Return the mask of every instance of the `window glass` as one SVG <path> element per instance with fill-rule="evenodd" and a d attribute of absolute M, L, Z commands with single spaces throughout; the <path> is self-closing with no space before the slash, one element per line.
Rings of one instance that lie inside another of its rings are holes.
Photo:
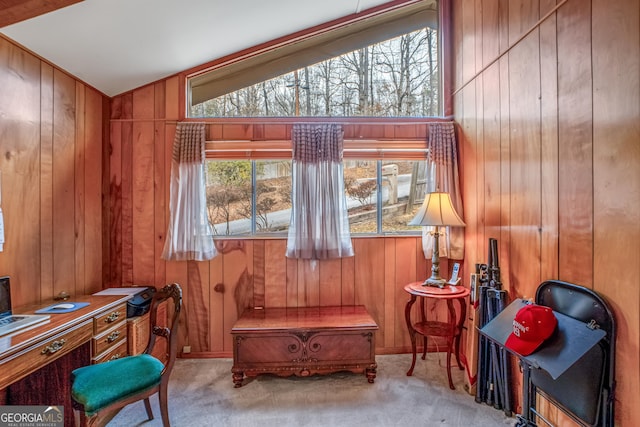
<path fill-rule="evenodd" d="M 382 232 L 387 233 L 393 233 L 407 231 L 420 231 L 421 227 L 407 225 L 417 212 L 424 199 L 426 178 L 426 160 L 416 161 L 411 160 L 389 161 L 384 160 L 382 164 L 383 202 L 382 211 Z"/>
<path fill-rule="evenodd" d="M 206 189 L 209 218 L 217 236 L 267 235 L 271 234 L 284 235 L 288 229 L 291 212 L 291 160 L 207 160 L 207 185 Z M 426 160 L 366 160 L 344 159 L 344 183 L 351 234 L 387 234 L 420 232 L 421 228 L 407 225 L 419 208 L 424 198 Z"/>
<path fill-rule="evenodd" d="M 285 232 L 289 227 L 291 203 L 291 160 L 208 160 L 207 165 L 207 185 L 206 190 L 209 219 L 213 226 L 215 234 L 221 236 L 246 235 Z"/>
<path fill-rule="evenodd" d="M 261 160 L 255 161 L 256 181 L 256 206 L 254 219 L 256 233 L 269 233 L 286 231 L 288 229 L 291 215 L 291 192 L 292 188 L 291 173 L 291 160 Z"/>
<path fill-rule="evenodd" d="M 438 30 L 427 27 L 335 57 L 288 72 L 279 76 L 191 106 L 189 117 L 279 117 L 302 116 L 346 117 L 363 116 L 388 117 L 416 117 L 437 116 L 440 110 L 439 97 Z"/>
<path fill-rule="evenodd" d="M 352 233 L 390 233 L 419 232 L 420 228 L 407 225 L 419 208 L 424 198 L 426 161 L 422 160 L 345 160 L 344 176 L 349 214 L 350 229 Z M 380 193 L 380 202 L 377 201 Z"/>
<path fill-rule="evenodd" d="M 347 203 L 350 228 L 350 233 L 378 233 L 377 218 L 377 195 L 378 189 L 377 170 L 378 160 L 344 160 L 344 170 L 343 168 L 345 192 Z"/>
<path fill-rule="evenodd" d="M 252 230 L 251 224 L 252 210 L 252 162 L 248 160 L 231 160 L 227 161 L 207 161 L 207 179 L 206 194 L 209 219 L 214 228 L 214 234 L 219 235 L 236 235 L 251 234 Z"/>

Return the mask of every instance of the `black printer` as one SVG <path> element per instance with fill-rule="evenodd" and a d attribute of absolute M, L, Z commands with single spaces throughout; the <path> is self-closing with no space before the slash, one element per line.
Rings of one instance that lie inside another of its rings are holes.
<path fill-rule="evenodd" d="M 127 318 L 143 315 L 149 311 L 152 299 L 154 294 L 156 290 L 154 286 L 141 286 L 139 292 L 134 293 L 127 303 Z"/>

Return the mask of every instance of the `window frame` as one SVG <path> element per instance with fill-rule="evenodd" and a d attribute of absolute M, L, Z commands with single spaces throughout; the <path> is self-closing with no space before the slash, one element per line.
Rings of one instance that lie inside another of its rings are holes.
<path fill-rule="evenodd" d="M 389 11 L 421 0 L 395 0 L 380 6 L 300 32 L 261 44 L 210 62 L 183 72 L 178 76 L 183 82 L 179 95 L 182 100 L 183 108 L 177 113 L 181 121 L 203 122 L 212 125 L 246 128 L 256 125 L 266 128 L 272 126 L 280 128 L 293 123 L 308 122 L 336 122 L 355 127 L 370 125 L 385 127 L 420 126 L 427 128 L 429 123 L 451 121 L 453 116 L 453 48 L 451 21 L 451 0 L 438 0 L 438 24 L 440 76 L 440 102 L 442 117 L 409 118 L 397 117 L 364 118 L 360 117 L 328 118 L 297 117 L 277 118 L 212 118 L 190 119 L 187 113 L 190 108 L 189 78 L 215 68 L 219 68 L 240 62 L 256 54 L 302 38 L 309 37 L 316 32 L 325 32 L 333 27 L 349 25 L 369 14 L 382 14 Z M 240 138 L 227 136 L 224 131 L 214 138 L 208 138 L 206 153 L 207 159 L 217 159 L 224 160 L 223 152 L 227 159 L 240 159 L 245 160 L 290 158 L 291 142 L 285 138 Z M 426 130 L 420 134 L 420 138 L 387 138 L 368 135 L 359 138 L 354 135 L 345 138 L 348 144 L 366 141 L 382 141 L 398 149 L 402 149 L 402 141 L 410 141 L 421 140 L 426 145 L 428 135 Z M 282 233 L 221 236 L 217 239 L 255 239 L 284 238 L 286 233 Z M 355 237 L 394 237 L 400 235 L 416 236 L 419 232 L 405 233 L 379 233 L 373 234 L 356 234 Z M 244 149 L 243 157 L 231 157 L 239 154 Z M 221 148 L 216 156 L 213 152 Z M 289 156 L 282 157 L 282 153 Z"/>
<path fill-rule="evenodd" d="M 239 73 L 252 67 L 251 61 L 258 56 L 271 52 L 281 47 L 311 40 L 315 36 L 330 34 L 334 31 L 356 25 L 370 19 L 383 17 L 387 14 L 399 13 L 403 8 L 409 9 L 419 4 L 421 0 L 396 0 L 359 12 L 293 34 L 275 39 L 209 62 L 185 71 L 180 74 L 183 84 L 181 88 L 183 103 L 183 109 L 179 113 L 182 118 L 188 118 L 191 104 L 191 83 L 192 79 L 217 70 L 227 73 Z M 453 99 L 452 86 L 453 70 L 451 22 L 451 0 L 437 0 L 437 20 L 439 43 L 440 102 L 441 117 L 450 118 L 453 113 Z M 265 81 L 270 77 L 265 76 Z"/>
<path fill-rule="evenodd" d="M 205 152 L 206 160 L 244 160 L 252 162 L 252 213 L 250 234 L 226 235 L 217 235 L 216 238 L 252 239 L 285 238 L 287 232 L 257 233 L 255 229 L 255 204 L 256 200 L 255 185 L 255 160 L 280 160 L 292 158 L 292 143 L 290 139 L 280 138 L 257 138 L 248 130 L 254 127 L 254 134 L 271 133 L 264 130 L 271 126 L 278 129 L 283 134 L 290 136 L 290 128 L 295 123 L 321 123 L 327 120 L 315 118 L 286 118 L 266 119 L 212 118 L 197 121 L 211 125 L 206 133 Z M 451 120 L 430 118 L 420 119 L 386 119 L 376 120 L 357 118 L 345 118 L 331 122 L 340 122 L 345 130 L 344 145 L 345 149 L 344 160 L 427 160 L 428 123 L 447 122 Z M 353 233 L 352 237 L 418 236 L 422 231 L 382 231 L 382 206 L 376 201 L 377 229 L 376 233 Z M 378 186 L 376 191 L 381 192 L 381 163 L 379 161 L 376 176 Z M 382 137 L 374 137 L 392 128 L 397 136 Z M 361 130 L 364 135 L 357 137 L 353 134 Z M 398 137 L 406 133 L 407 137 Z M 381 200 L 379 193 L 376 200 Z M 366 127 L 371 127 L 367 133 Z"/>

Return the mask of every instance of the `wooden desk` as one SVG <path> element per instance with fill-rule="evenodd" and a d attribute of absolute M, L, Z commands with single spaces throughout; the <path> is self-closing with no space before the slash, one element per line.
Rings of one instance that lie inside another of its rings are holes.
<path fill-rule="evenodd" d="M 307 376 L 342 371 L 366 374 L 369 383 L 373 383 L 376 376 L 377 365 L 375 361 L 375 332 L 379 327 L 363 306 L 279 308 L 247 309 L 232 328 L 234 352 L 232 372 L 235 387 L 241 387 L 244 376 L 252 377 L 265 372 L 281 376 Z"/>
<path fill-rule="evenodd" d="M 426 342 L 426 336 L 435 336 L 447 338 L 447 371 L 450 389 L 455 389 L 451 375 L 451 355 L 455 341 L 455 355 L 459 368 L 463 369 L 459 356 L 461 332 L 466 314 L 466 304 L 465 299 L 470 293 L 469 289 L 464 287 L 447 285 L 443 288 L 428 286 L 423 286 L 423 282 L 414 282 L 405 286 L 404 290 L 412 296 L 405 306 L 405 319 L 411 336 L 413 359 L 407 376 L 411 376 L 416 362 L 416 334 L 422 335 L 425 340 L 422 359 L 425 359 L 427 347 Z M 426 317 L 425 305 L 427 299 L 443 300 L 447 302 L 448 314 L 448 322 L 428 321 Z M 422 300 L 420 306 L 420 320 L 414 324 L 411 319 L 411 309 L 419 296 Z M 452 301 L 459 301 L 460 314 L 458 318 Z"/>
<path fill-rule="evenodd" d="M 73 369 L 91 363 L 95 346 L 91 344 L 95 337 L 100 337 L 113 326 L 126 319 L 126 302 L 130 296 L 115 295 L 113 296 L 89 296 L 73 297 L 72 302 L 89 302 L 88 306 L 69 313 L 51 314 L 49 322 L 13 336 L 0 338 L 0 388 L 4 393 L 0 393 L 0 403 L 19 405 L 53 405 L 64 406 L 65 425 L 73 425 L 73 414 L 70 397 L 70 376 Z M 33 314 L 36 310 L 51 305 L 53 301 L 41 305 L 25 307 L 16 310 L 16 314 Z M 124 341 L 126 349 L 126 336 Z"/>

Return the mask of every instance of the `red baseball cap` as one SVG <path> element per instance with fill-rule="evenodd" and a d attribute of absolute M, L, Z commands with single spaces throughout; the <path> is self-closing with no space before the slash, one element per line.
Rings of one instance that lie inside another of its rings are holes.
<path fill-rule="evenodd" d="M 552 335 L 557 325 L 557 320 L 551 308 L 535 304 L 527 304 L 518 311 L 513 321 L 513 330 L 505 342 L 505 346 L 510 349 L 521 355 L 526 356 L 532 353 L 547 339 Z"/>

